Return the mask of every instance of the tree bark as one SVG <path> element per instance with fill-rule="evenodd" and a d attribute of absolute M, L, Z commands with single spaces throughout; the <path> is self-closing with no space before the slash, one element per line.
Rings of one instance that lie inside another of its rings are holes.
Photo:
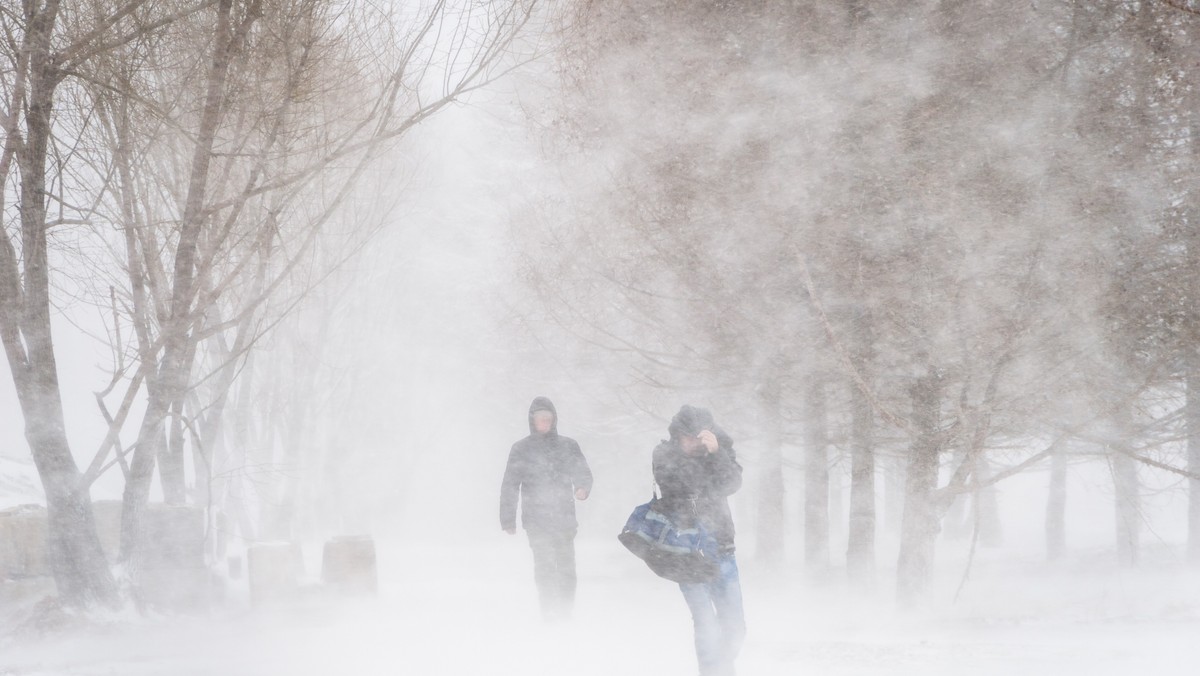
<path fill-rule="evenodd" d="M 1140 509 L 1139 482 L 1137 474 L 1137 462 L 1133 457 L 1130 411 L 1123 408 L 1119 414 L 1120 418 L 1117 423 L 1117 431 L 1118 437 L 1110 451 L 1111 464 L 1114 482 L 1116 523 L 1116 543 L 1118 562 L 1123 566 L 1132 566 L 1136 564 L 1139 556 L 1140 534 Z"/>
<path fill-rule="evenodd" d="M 55 92 L 62 76 L 50 58 L 51 39 L 57 19 L 58 1 L 50 0 L 39 10 L 35 3 L 25 4 L 26 33 L 23 47 L 28 57 L 24 142 L 16 156 L 20 174 L 19 205 L 22 245 L 23 280 L 15 251 L 6 233 L 0 232 L 0 330 L 25 422 L 25 434 L 47 498 L 50 564 L 62 601 L 72 605 L 85 605 L 95 602 L 116 605 L 117 589 L 97 538 L 89 493 L 70 449 L 67 437 L 50 320 L 49 275 L 46 233 L 46 165 Z"/>
<path fill-rule="evenodd" d="M 1052 454 L 1049 490 L 1045 520 L 1046 550 L 1047 560 L 1052 561 L 1059 560 L 1065 551 L 1065 516 L 1067 497 L 1067 460 L 1065 452 L 1060 450 Z"/>
<path fill-rule="evenodd" d="M 827 445 L 826 412 L 824 384 L 819 377 L 812 377 L 806 396 L 805 498 L 804 509 L 805 537 L 805 565 L 810 569 L 823 569 L 829 565 L 829 479 Z"/>
<path fill-rule="evenodd" d="M 942 441 L 939 426 L 942 385 L 938 374 L 931 372 L 918 379 L 912 390 L 912 421 L 916 428 L 916 435 L 910 448 L 907 469 L 905 499 L 901 528 L 901 540 L 897 574 L 897 600 L 902 607 L 912 607 L 924 598 L 930 583 L 937 536 L 940 530 L 940 516 L 934 494 L 937 484 Z"/>
<path fill-rule="evenodd" d="M 1189 369 L 1186 378 L 1186 392 L 1185 413 L 1187 432 L 1187 445 L 1188 471 L 1194 476 L 1200 476 L 1200 368 L 1197 364 L 1198 359 L 1194 356 L 1186 361 Z M 1190 478 L 1188 482 L 1189 491 L 1188 498 L 1188 532 L 1187 542 L 1188 560 L 1194 564 L 1200 564 L 1200 479 Z M 1193 269 L 1194 272 L 1200 273 L 1199 269 Z"/>
<path fill-rule="evenodd" d="M 875 502 L 875 462 L 873 442 L 874 420 L 870 405 L 862 396 L 852 395 L 851 408 L 851 480 L 847 554 L 847 569 L 850 579 L 857 583 L 869 582 L 874 578 L 876 517 Z"/>
<path fill-rule="evenodd" d="M 127 564 L 134 563 L 138 552 L 140 527 L 145 508 L 148 502 L 155 462 L 165 445 L 163 421 L 168 411 L 162 396 L 153 394 L 154 388 L 148 383 L 148 406 L 143 418 L 123 493 L 120 555 L 118 559 Z"/>
<path fill-rule="evenodd" d="M 158 464 L 160 480 L 162 486 L 164 502 L 173 505 L 181 505 L 186 503 L 185 444 L 183 418 L 183 401 L 175 400 L 169 409 L 169 416 L 166 424 L 167 438 Z"/>
<path fill-rule="evenodd" d="M 767 566 L 779 566 L 784 558 L 784 495 L 782 452 L 782 433 L 781 386 L 777 376 L 768 375 L 759 396 L 764 422 L 763 435 L 764 439 L 758 500 L 756 559 Z"/>
<path fill-rule="evenodd" d="M 1185 284 L 1185 293 L 1192 303 L 1183 337 L 1183 358 L 1185 386 L 1185 422 L 1187 433 L 1187 467 L 1192 476 L 1200 476 L 1200 350 L 1200 309 L 1194 304 L 1200 296 L 1200 233 L 1195 226 L 1195 219 L 1200 216 L 1200 200 L 1193 191 L 1189 191 L 1188 224 L 1183 227 L 1186 268 L 1178 280 Z M 1200 478 L 1188 480 L 1188 513 L 1187 560 L 1194 565 L 1200 565 Z M 1194 129 L 1200 122 L 1200 93 L 1193 88 L 1187 105 L 1189 126 Z M 1200 142 L 1193 136 L 1191 140 L 1192 168 L 1200 164 Z"/>
<path fill-rule="evenodd" d="M 975 460 L 975 474 L 977 482 L 984 485 L 982 489 L 975 491 L 971 500 L 979 502 L 973 506 L 978 512 L 979 544 L 988 547 L 999 547 L 1003 542 L 1003 531 L 999 516 L 998 493 L 995 484 L 990 483 L 991 475 L 991 465 L 982 453 Z"/>
<path fill-rule="evenodd" d="M 974 512 L 977 506 L 973 504 L 973 493 L 964 492 L 954 496 L 942 519 L 942 535 L 948 541 L 959 541 L 971 538 L 976 525 Z M 958 467 L 965 463 L 970 461 L 968 448 L 960 443 L 951 451 L 947 449 L 951 456 L 950 466 Z"/>
<path fill-rule="evenodd" d="M 890 537 L 894 537 L 901 532 L 902 521 L 905 499 L 905 486 L 907 482 L 906 459 L 899 453 L 892 453 L 881 456 L 881 463 L 883 467 L 884 489 L 884 533 Z"/>
<path fill-rule="evenodd" d="M 142 515 L 149 496 L 151 479 L 155 465 L 165 448 L 163 427 L 173 405 L 183 400 L 187 392 L 195 351 L 193 342 L 196 258 L 201 229 L 208 216 L 204 212 L 209 169 L 223 102 L 230 63 L 240 47 L 241 38 L 257 16 L 257 0 L 249 0 L 245 19 L 235 28 L 232 19 L 233 0 L 220 0 L 217 5 L 217 17 L 212 61 L 207 76 L 205 102 L 196 136 L 178 242 L 175 249 L 175 264 L 172 281 L 169 317 L 162 329 L 163 353 L 157 372 L 147 382 L 149 401 L 123 496 L 121 559 L 126 562 L 136 561 Z"/>

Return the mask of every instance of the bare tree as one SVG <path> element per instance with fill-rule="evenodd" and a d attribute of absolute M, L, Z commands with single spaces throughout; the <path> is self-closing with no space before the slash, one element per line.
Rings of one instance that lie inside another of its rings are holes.
<path fill-rule="evenodd" d="M 0 12 L 6 30 L 5 143 L 0 169 L 6 198 L 17 184 L 20 225 L 6 224 L 0 260 L 0 328 L 26 417 L 28 438 L 47 489 L 56 549 L 56 576 L 65 598 L 113 600 L 115 590 L 92 528 L 87 488 L 101 473 L 118 464 L 126 474 L 121 555 L 132 561 L 155 467 L 168 502 L 187 500 L 184 460 L 189 439 L 201 466 L 212 466 L 206 441 L 216 438 L 228 393 L 249 350 L 315 285 L 368 241 L 380 224 L 339 222 L 357 180 L 387 148 L 424 120 L 522 63 L 515 46 L 537 7 L 534 2 L 433 3 L 416 14 L 356 3 L 339 9 L 306 0 L 219 0 L 153 3 L 136 1 L 77 12 L 52 1 L 25 3 L 22 13 Z M 67 446 L 49 320 L 52 297 L 46 230 L 72 224 L 113 253 L 114 265 L 86 281 L 115 315 L 109 331 L 114 353 L 112 381 L 97 397 L 110 430 L 85 472 L 80 472 Z M 133 447 L 124 449 L 120 440 L 140 397 L 147 403 Z M 47 216 L 47 204 L 57 207 L 56 219 Z M 126 282 L 110 274 L 123 268 Z M 60 94 L 74 105 L 63 109 Z"/>
<path fill-rule="evenodd" d="M 18 180 L 18 226 L 7 223 L 0 249 L 0 287 L 0 328 L 26 423 L 26 435 L 45 488 L 51 521 L 52 558 L 56 581 L 65 600 L 71 603 L 113 602 L 117 594 L 94 531 L 86 477 L 82 476 L 67 443 L 50 319 L 51 303 L 50 255 L 47 236 L 50 228 L 88 220 L 87 201 L 80 207 L 63 192 L 62 165 L 49 165 L 50 157 L 61 157 L 55 133 L 58 99 L 64 83 L 81 65 L 200 10 L 205 3 L 184 3 L 164 8 L 155 3 L 134 1 L 115 6 L 99 3 L 93 8 L 61 7 L 57 0 L 23 2 L 20 12 L 4 11 L 0 16 L 6 30 L 4 48 L 11 67 L 6 70 L 4 117 L 5 146 L 0 162 L 0 177 L 7 197 L 12 180 Z M 58 218 L 49 219 L 48 206 L 55 205 Z"/>
<path fill-rule="evenodd" d="M 395 18 L 367 11 L 354 22 L 340 23 L 330 7 L 302 1 L 276 4 L 222 2 L 212 23 L 193 38 L 212 47 L 206 63 L 192 58 L 168 90 L 159 79 L 116 96 L 117 104 L 141 111 L 121 123 L 144 120 L 143 127 L 125 135 L 138 138 L 143 159 L 120 200 L 138 204 L 122 227 L 127 239 L 131 321 L 140 340 L 138 365 L 148 373 L 145 384 L 149 405 L 142 419 L 126 486 L 122 547 L 125 559 L 136 552 L 139 515 L 149 496 L 151 471 L 158 464 L 167 501 L 184 501 L 183 445 L 201 414 L 211 440 L 220 422 L 224 399 L 246 352 L 323 277 L 369 240 L 379 223 L 361 223 L 335 235 L 342 243 L 317 257 L 323 234 L 365 169 L 392 143 L 420 122 L 517 63 L 509 48 L 531 16 L 531 8 L 517 3 L 474 10 L 439 2 L 419 16 Z M 224 354 L 211 373 L 196 372 L 196 356 Z M 189 415 L 187 401 L 201 382 L 209 395 Z M 178 56 L 180 48 L 174 44 L 170 52 L 151 56 L 163 61 Z M 216 352 L 201 350 L 204 341 L 222 341 Z M 398 32 L 379 39 L 378 27 L 390 26 Z M 440 87 L 425 84 L 436 73 L 445 77 Z M 208 452 L 198 448 L 202 464 L 212 466 Z M 148 296 L 140 307 L 137 295 L 142 287 Z M 136 376 L 127 383 L 132 391 L 141 385 Z M 109 134 L 119 148 L 120 129 Z M 208 73 L 203 79 L 186 76 L 194 71 Z M 443 38 L 447 24 L 459 27 Z M 173 172 L 145 169 L 176 166 Z"/>

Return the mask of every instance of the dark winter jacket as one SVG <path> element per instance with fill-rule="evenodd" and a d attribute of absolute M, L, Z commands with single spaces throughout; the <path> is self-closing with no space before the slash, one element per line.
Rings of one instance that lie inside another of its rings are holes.
<path fill-rule="evenodd" d="M 680 525 L 689 524 L 697 517 L 723 547 L 733 547 L 735 530 L 727 498 L 742 486 L 742 468 L 737 462 L 731 437 L 715 425 L 711 415 L 706 409 L 684 405 L 669 425 L 670 439 L 662 442 L 654 449 L 652 463 L 654 477 L 661 495 L 661 510 Z M 679 443 L 679 437 L 685 434 L 694 436 L 704 429 L 712 431 L 718 440 L 718 450 L 713 453 L 702 452 L 694 456 L 685 455 Z"/>
<path fill-rule="evenodd" d="M 503 530 L 515 529 L 517 502 L 520 495 L 522 524 L 525 529 L 543 532 L 574 533 L 577 529 L 574 493 L 579 487 L 591 492 L 593 477 L 577 441 L 557 434 L 557 412 L 548 398 L 538 397 L 532 402 L 529 413 L 530 435 L 514 444 L 510 452 L 501 488 L 500 507 L 500 520 Z M 549 410 L 555 417 L 548 434 L 536 433 L 532 415 L 539 410 Z"/>

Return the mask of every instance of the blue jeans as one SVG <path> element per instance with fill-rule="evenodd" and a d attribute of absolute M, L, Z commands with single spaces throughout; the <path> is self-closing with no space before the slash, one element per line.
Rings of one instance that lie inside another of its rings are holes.
<path fill-rule="evenodd" d="M 746 630 L 738 570 L 734 554 L 730 552 L 721 556 L 719 576 L 709 583 L 679 584 L 691 612 L 695 634 L 695 646 L 701 676 L 732 676 L 734 672 L 733 662 L 740 650 Z"/>

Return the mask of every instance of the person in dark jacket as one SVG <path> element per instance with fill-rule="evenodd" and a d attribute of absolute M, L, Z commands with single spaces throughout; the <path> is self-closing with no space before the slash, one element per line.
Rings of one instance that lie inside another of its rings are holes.
<path fill-rule="evenodd" d="M 689 524 L 697 520 L 716 538 L 719 548 L 719 575 L 708 583 L 681 583 L 680 587 L 693 619 L 696 651 L 702 676 L 733 676 L 735 660 L 746 632 L 739 577 L 734 552 L 735 530 L 727 498 L 741 487 L 742 469 L 736 460 L 732 439 L 716 425 L 710 411 L 685 404 L 669 423 L 670 438 L 654 448 L 652 463 L 654 477 L 661 494 L 661 510 L 677 524 Z"/>
<path fill-rule="evenodd" d="M 576 580 L 574 539 L 578 529 L 574 500 L 587 500 L 592 488 L 592 474 L 577 442 L 557 433 L 557 410 L 548 398 L 536 397 L 529 408 L 529 435 L 512 445 L 502 483 L 500 501 L 500 524 L 505 533 L 515 534 L 518 497 L 521 505 L 521 521 L 533 552 L 535 577 L 543 617 L 550 620 L 569 618 L 574 603 Z"/>

